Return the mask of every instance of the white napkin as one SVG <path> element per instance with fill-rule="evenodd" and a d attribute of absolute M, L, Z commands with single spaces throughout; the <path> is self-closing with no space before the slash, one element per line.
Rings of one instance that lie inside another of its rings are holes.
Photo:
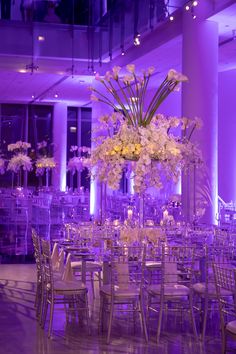
<path fill-rule="evenodd" d="M 114 265 L 116 266 L 115 267 L 117 272 L 117 282 L 118 287 L 122 289 L 126 289 L 128 288 L 130 284 L 129 275 L 129 271 L 128 264 L 126 263 L 118 263 Z"/>
<path fill-rule="evenodd" d="M 62 278 L 63 281 L 75 281 L 76 279 L 73 273 L 73 271 L 71 265 L 71 254 L 69 253 L 66 260 L 66 264 L 64 270 L 64 272 Z"/>
<path fill-rule="evenodd" d="M 167 260 L 165 260 L 165 279 L 167 283 L 176 283 L 178 282 L 178 278 L 177 265 L 176 261 L 169 259 Z"/>
<path fill-rule="evenodd" d="M 64 270 L 64 266 L 65 254 L 64 250 L 61 250 L 59 254 L 59 256 L 58 261 L 56 265 L 56 269 L 59 273 L 63 274 Z"/>
<path fill-rule="evenodd" d="M 51 260 L 53 269 L 55 269 L 57 266 L 57 264 L 59 260 L 59 245 L 58 243 L 54 243 L 53 252 L 52 250 Z"/>

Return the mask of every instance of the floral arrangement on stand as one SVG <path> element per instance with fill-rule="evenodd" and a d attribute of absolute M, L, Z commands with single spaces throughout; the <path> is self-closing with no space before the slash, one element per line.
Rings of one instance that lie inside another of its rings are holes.
<path fill-rule="evenodd" d="M 22 172 L 22 171 L 26 171 L 28 172 L 32 170 L 32 162 L 31 158 L 27 155 L 27 151 L 31 146 L 31 144 L 27 142 L 21 141 L 17 141 L 16 143 L 10 144 L 8 146 L 8 150 L 9 152 L 13 152 L 14 154 L 8 163 L 7 170 L 11 171 L 16 174 L 17 174 L 17 182 L 18 186 L 21 186 Z"/>
<path fill-rule="evenodd" d="M 48 156 L 48 144 L 46 141 L 42 141 L 37 144 L 37 148 L 39 153 L 39 157 L 37 159 L 35 164 L 36 168 L 36 175 L 40 177 L 42 177 L 46 172 L 46 187 L 50 186 L 49 185 L 49 172 L 56 167 L 56 163 L 53 156 Z"/>
<path fill-rule="evenodd" d="M 113 108 L 115 112 L 110 115 L 106 115 L 100 118 L 100 126 L 95 143 L 95 147 L 91 152 L 90 166 L 92 176 L 97 178 L 101 181 L 106 182 L 110 188 L 118 190 L 124 167 L 129 163 L 132 167 L 135 193 L 143 194 L 148 187 L 153 186 L 160 189 L 163 185 L 163 181 L 167 179 L 177 182 L 182 170 L 188 169 L 192 164 L 201 165 L 202 161 L 201 151 L 190 140 L 195 129 L 201 127 L 201 121 L 197 118 L 191 119 L 183 117 L 168 117 L 156 112 L 161 104 L 171 92 L 177 91 L 181 82 L 187 81 L 187 77 L 171 69 L 152 97 L 147 105 L 145 100 L 150 79 L 155 69 L 151 67 L 140 75 L 136 74 L 134 64 L 126 66 L 128 73 L 119 77 L 120 67 L 115 67 L 103 77 L 96 75 L 96 79 L 107 89 L 107 95 L 94 88 L 90 88 L 93 92 L 91 96 L 92 100 L 102 102 Z M 181 133 L 180 137 L 178 132 L 181 128 Z M 107 136 L 103 132 L 107 130 Z"/>
<path fill-rule="evenodd" d="M 67 167 L 67 169 L 70 173 L 70 187 L 73 191 L 73 178 L 76 172 L 81 173 L 87 166 L 89 159 L 91 151 L 91 149 L 87 147 L 82 147 L 74 146 L 75 145 L 71 146 L 70 151 L 71 152 L 73 153 L 73 157 L 69 159 Z M 80 186 L 77 187 L 80 188 Z"/>

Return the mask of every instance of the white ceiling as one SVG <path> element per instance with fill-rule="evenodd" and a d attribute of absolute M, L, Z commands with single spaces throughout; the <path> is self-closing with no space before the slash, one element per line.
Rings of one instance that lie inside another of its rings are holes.
<path fill-rule="evenodd" d="M 65 101 L 70 105 L 81 106 L 90 104 L 90 92 L 88 89 L 94 79 L 94 75 L 89 74 L 85 76 L 87 62 L 75 62 L 75 74 L 73 78 L 67 70 L 71 65 L 71 59 L 55 60 L 50 59 L 38 60 L 39 70 L 32 74 L 28 72 L 19 72 L 19 70 L 25 68 L 25 65 L 30 63 L 31 58 L 22 57 L 4 56 L 0 55 L 0 102 L 31 102 L 50 103 L 60 101 Z M 236 4 L 233 5 L 212 16 L 210 19 L 219 23 L 219 56 L 219 71 L 236 69 L 236 39 L 232 40 L 236 24 Z M 181 60 L 181 47 L 182 43 L 181 36 L 180 35 L 162 45 L 157 49 L 153 48 L 150 52 L 139 57 L 134 61 L 138 68 L 142 69 L 145 62 L 145 67 L 151 66 L 155 66 L 158 72 L 166 73 L 170 67 L 180 68 Z M 101 70 L 104 72 L 110 64 L 103 64 Z M 114 62 L 119 62 L 119 56 Z M 53 97 L 58 93 L 58 98 Z M 124 63 L 125 57 L 122 57 Z M 34 99 L 31 98 L 34 94 Z"/>

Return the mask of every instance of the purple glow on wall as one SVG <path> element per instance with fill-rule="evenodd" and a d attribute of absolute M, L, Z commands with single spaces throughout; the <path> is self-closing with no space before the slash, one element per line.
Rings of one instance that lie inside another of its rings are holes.
<path fill-rule="evenodd" d="M 219 74 L 219 130 L 218 134 L 219 150 L 219 166 L 218 170 L 219 180 L 219 195 L 225 202 L 236 201 L 236 140 L 235 136 L 236 132 L 236 116 L 235 105 L 231 103 L 235 101 L 236 74 L 236 69 L 231 71 L 223 72 Z"/>

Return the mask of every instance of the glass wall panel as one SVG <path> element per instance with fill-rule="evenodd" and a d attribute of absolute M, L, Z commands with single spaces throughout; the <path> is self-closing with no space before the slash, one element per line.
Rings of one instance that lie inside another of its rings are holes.
<path fill-rule="evenodd" d="M 46 152 L 48 156 L 53 156 L 53 148 L 52 125 L 52 111 L 53 107 L 45 105 L 32 105 L 28 107 L 28 141 L 31 145 L 32 149 L 30 154 L 31 158 L 35 161 L 38 156 L 38 152 L 37 145 L 39 142 L 46 141 L 47 145 Z M 28 175 L 28 186 L 36 186 L 39 184 L 39 180 L 36 176 L 35 166 L 32 171 Z"/>
<path fill-rule="evenodd" d="M 20 105 L 2 104 L 0 112 L 0 155 L 6 159 L 10 159 L 13 153 L 8 152 L 7 147 L 9 144 L 14 143 L 20 140 L 26 141 L 26 136 L 27 132 L 26 127 L 26 111 L 24 105 Z M 7 172 L 0 176 L 0 185 L 3 187 L 10 187 L 12 184 L 12 172 Z"/>

